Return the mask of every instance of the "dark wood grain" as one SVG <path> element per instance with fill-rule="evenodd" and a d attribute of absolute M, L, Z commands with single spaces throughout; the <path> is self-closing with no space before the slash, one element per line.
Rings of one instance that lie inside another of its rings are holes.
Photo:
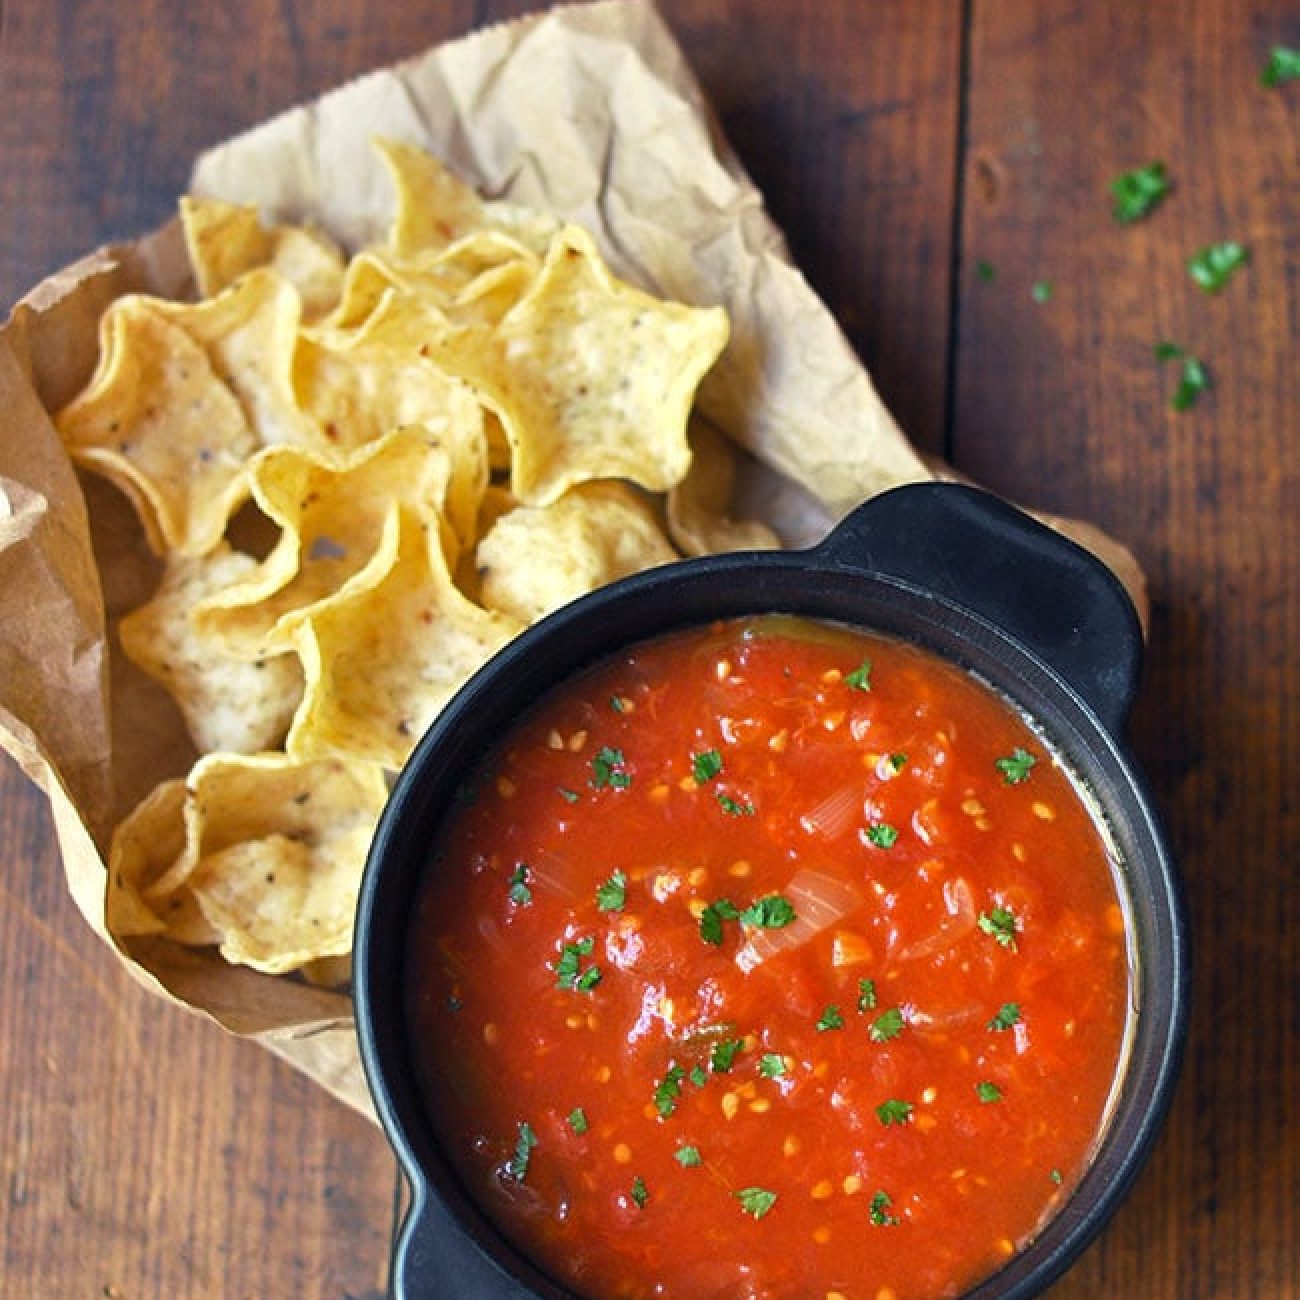
<path fill-rule="evenodd" d="M 952 454 L 966 471 L 999 490 L 1047 509 L 1086 514 L 1132 545 L 1150 577 L 1154 610 L 1147 678 L 1133 727 L 1138 756 L 1150 772 L 1187 877 L 1193 921 L 1196 1013 L 1184 1076 L 1169 1129 L 1130 1201 L 1107 1234 L 1058 1289 L 1059 1296 L 1282 1297 L 1300 1293 L 1296 1247 L 1300 1144 L 1297 1067 L 1300 793 L 1300 667 L 1293 649 L 1300 634 L 1300 369 L 1297 365 L 1300 95 L 1262 89 L 1257 78 L 1272 43 L 1297 43 L 1296 7 L 1285 2 L 1047 5 L 1031 0 L 976 0 L 972 32 Z M 1173 192 L 1147 219 L 1127 227 L 1111 219 L 1108 181 L 1120 171 L 1156 160 L 1166 162 Z M 1252 262 L 1216 297 L 1195 286 L 1184 263 L 1200 246 L 1226 238 L 1249 244 Z M 1174 340 L 1207 362 L 1214 387 L 1189 411 L 1170 410 L 1178 366 L 1154 361 L 1155 341 Z M 1035 303 L 1030 286 L 1051 281 L 1051 301 Z M 981 258 L 996 270 L 990 282 L 976 272 Z"/>
<path fill-rule="evenodd" d="M 1054 1295 L 1282 1300 L 1300 1293 L 1297 1035 L 1300 689 L 1300 485 L 1297 386 L 1300 86 L 1263 91 L 1256 78 L 1271 43 L 1300 44 L 1300 21 L 1288 0 L 1091 0 L 672 0 L 661 6 L 810 280 L 832 306 L 909 434 L 981 481 L 1033 505 L 1092 518 L 1132 545 L 1151 577 L 1154 607 L 1149 668 L 1133 731 L 1188 874 L 1196 944 L 1196 1015 L 1185 1077 L 1168 1130 L 1128 1204 Z M 395 1167 L 377 1131 L 262 1051 L 160 1003 L 129 980 L 68 901 L 43 802 L 11 764 L 0 761 L 0 1207 L 0 1297 L 373 1296 L 384 1286 Z M 0 8 L 0 304 L 101 241 L 140 234 L 169 216 L 197 151 L 335 83 L 483 23 L 536 7 L 502 0 L 290 0 L 183 6 L 156 0 L 6 0 Z M 1159 158 L 1167 161 L 1175 192 L 1147 222 L 1121 229 L 1110 218 L 1106 184 L 1117 171 Z M 1201 244 L 1229 237 L 1251 243 L 1252 262 L 1217 299 L 1195 289 L 1183 262 Z M 1176 374 L 1151 359 L 1155 340 L 1175 339 L 1207 360 L 1215 387 L 1191 412 L 1167 408 Z M 1054 285 L 1049 303 L 1030 296 L 1038 280 Z"/>

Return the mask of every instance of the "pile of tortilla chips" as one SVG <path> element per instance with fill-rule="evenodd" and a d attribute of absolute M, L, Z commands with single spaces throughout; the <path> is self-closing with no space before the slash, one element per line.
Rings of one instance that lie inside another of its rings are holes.
<path fill-rule="evenodd" d="M 188 775 L 163 782 L 119 825 L 110 849 L 108 923 L 115 936 L 162 935 L 264 971 L 335 980 L 350 946 L 354 906 L 367 848 L 394 772 L 456 688 L 523 626 L 598 585 L 685 554 L 777 544 L 767 528 L 726 517 L 731 467 L 726 441 L 690 419 L 696 387 L 728 341 L 726 313 L 659 300 L 613 277 L 586 231 L 531 210 L 481 200 L 425 152 L 380 141 L 398 198 L 386 242 L 348 257 L 314 230 L 264 226 L 255 211 L 212 200 L 184 199 L 180 216 L 200 298 L 188 303 L 135 295 L 118 298 L 102 318 L 100 364 L 88 385 L 56 418 L 73 460 L 111 480 L 131 501 L 164 570 L 154 598 L 119 621 L 123 652 L 171 691 L 200 756 Z"/>

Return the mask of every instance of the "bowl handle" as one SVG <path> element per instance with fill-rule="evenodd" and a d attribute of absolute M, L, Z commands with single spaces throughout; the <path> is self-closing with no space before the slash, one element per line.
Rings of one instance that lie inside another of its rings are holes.
<path fill-rule="evenodd" d="M 454 1219 L 448 1209 L 420 1185 L 400 1227 L 391 1260 L 390 1291 L 391 1300 L 443 1300 L 450 1295 L 468 1300 L 534 1300 L 535 1292 L 523 1288 L 494 1263 L 484 1248 Z"/>
<path fill-rule="evenodd" d="M 851 512 L 815 550 L 835 567 L 896 577 L 960 605 L 1010 634 L 1063 678 L 1114 734 L 1123 727 L 1133 700 L 1141 665 L 1142 637 L 1138 616 L 1121 582 L 1092 553 L 987 491 L 952 483 L 924 483 L 891 489 Z"/>

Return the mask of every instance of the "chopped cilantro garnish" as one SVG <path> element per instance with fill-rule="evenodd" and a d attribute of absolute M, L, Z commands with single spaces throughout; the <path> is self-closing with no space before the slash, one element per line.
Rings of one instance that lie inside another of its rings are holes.
<path fill-rule="evenodd" d="M 643 1178 L 639 1175 L 634 1177 L 630 1191 L 630 1197 L 637 1207 L 643 1209 L 649 1200 L 648 1191 Z"/>
<path fill-rule="evenodd" d="M 532 1151 L 538 1146 L 538 1140 L 534 1131 L 527 1122 L 519 1122 L 517 1130 L 517 1139 L 514 1154 L 506 1167 L 508 1175 L 517 1181 L 523 1181 L 526 1175 Z"/>
<path fill-rule="evenodd" d="M 976 1086 L 977 1095 L 981 1103 L 986 1104 L 994 1103 L 1002 1100 L 1003 1094 L 1000 1088 L 992 1082 L 986 1081 L 980 1081 Z"/>
<path fill-rule="evenodd" d="M 860 1013 L 875 1008 L 877 1004 L 877 998 L 874 981 L 866 978 L 860 978 L 858 982 L 858 994 L 857 1009 Z"/>
<path fill-rule="evenodd" d="M 583 957 L 589 956 L 594 948 L 594 939 L 589 936 L 563 945 L 559 959 L 554 967 L 557 977 L 557 987 L 589 993 L 600 981 L 602 976 L 599 966 L 593 965 L 583 968 L 581 962 Z"/>
<path fill-rule="evenodd" d="M 1031 288 L 1031 296 L 1034 302 L 1044 304 L 1050 301 L 1053 295 L 1054 287 L 1049 281 L 1041 280 L 1034 283 Z"/>
<path fill-rule="evenodd" d="M 532 892 L 528 884 L 529 874 L 529 869 L 527 865 L 521 862 L 514 869 L 509 880 L 509 898 L 516 906 L 528 906 L 532 900 Z"/>
<path fill-rule="evenodd" d="M 703 785 L 721 773 L 723 769 L 723 762 L 721 754 L 716 748 L 692 754 L 692 768 L 694 778 L 697 784 Z"/>
<path fill-rule="evenodd" d="M 1021 1021 L 1021 1013 L 1019 1004 L 1014 1002 L 1008 1002 L 1003 1004 L 997 1013 L 987 1024 L 988 1029 L 995 1032 L 1004 1032 Z"/>
<path fill-rule="evenodd" d="M 1111 182 L 1110 189 L 1114 202 L 1112 212 L 1115 219 L 1124 224 L 1132 223 L 1149 214 L 1168 195 L 1169 187 L 1164 162 L 1156 161 L 1145 166 L 1122 173 Z"/>
<path fill-rule="evenodd" d="M 1242 244 L 1232 241 L 1224 241 L 1201 248 L 1188 262 L 1188 271 L 1195 282 L 1206 292 L 1216 293 L 1222 289 L 1234 271 L 1249 262 L 1249 250 Z"/>
<path fill-rule="evenodd" d="M 911 1103 L 900 1100 L 891 1099 L 883 1102 L 876 1107 L 876 1113 L 881 1124 L 885 1126 L 906 1124 L 911 1118 L 914 1108 Z"/>
<path fill-rule="evenodd" d="M 597 789 L 607 787 L 615 789 L 624 789 L 631 785 L 631 777 L 625 766 L 626 761 L 622 750 L 605 746 L 600 749 L 591 761 L 592 773 L 591 786 Z"/>
<path fill-rule="evenodd" d="M 869 1036 L 873 1042 L 881 1043 L 889 1041 L 898 1036 L 904 1026 L 904 1019 L 900 1008 L 892 1008 L 883 1012 L 869 1027 Z"/>
<path fill-rule="evenodd" d="M 723 936 L 722 924 L 724 920 L 733 920 L 739 918 L 741 912 L 729 900 L 722 898 L 706 906 L 700 916 L 699 921 L 700 935 L 705 942 L 716 945 L 721 944 Z"/>
<path fill-rule="evenodd" d="M 713 1073 L 725 1073 L 731 1070 L 736 1056 L 743 1049 L 743 1040 L 737 1039 L 727 1039 L 716 1043 L 713 1047 L 710 1059 L 710 1065 Z"/>
<path fill-rule="evenodd" d="M 741 1205 L 743 1212 L 750 1215 L 757 1220 L 762 1218 L 772 1209 L 778 1198 L 775 1192 L 757 1186 L 739 1189 L 735 1194 Z"/>
<path fill-rule="evenodd" d="M 618 694 L 610 697 L 609 705 L 612 710 L 620 714 L 626 712 L 626 705 L 623 699 Z"/>
<path fill-rule="evenodd" d="M 906 766 L 908 759 L 907 754 L 902 752 L 895 752 L 888 755 L 888 761 L 895 773 L 900 772 Z"/>
<path fill-rule="evenodd" d="M 1183 411 L 1191 407 L 1202 393 L 1210 387 L 1210 379 L 1204 363 L 1197 358 L 1188 354 L 1178 345 L 1167 341 L 1158 343 L 1153 348 L 1157 361 L 1182 360 L 1182 370 L 1179 385 L 1170 399 L 1169 406 L 1176 411 Z"/>
<path fill-rule="evenodd" d="M 892 1204 L 892 1198 L 882 1190 L 876 1190 L 871 1199 L 869 1212 L 870 1222 L 875 1226 L 889 1226 L 896 1225 L 901 1221 L 889 1212 L 889 1208 Z"/>
<path fill-rule="evenodd" d="M 853 689 L 865 692 L 871 691 L 870 678 L 872 665 L 870 660 L 864 658 L 858 668 L 847 674 L 844 678 L 845 684 Z"/>
<path fill-rule="evenodd" d="M 995 760 L 995 766 L 1002 774 L 1006 783 L 1011 785 L 1020 784 L 1026 780 L 1037 761 L 1034 755 L 1017 745 L 1010 756 L 1001 757 Z"/>
<path fill-rule="evenodd" d="M 707 1083 L 708 1077 L 708 1073 L 702 1065 L 697 1063 L 692 1068 L 689 1074 L 690 1081 L 697 1087 L 702 1087 Z"/>
<path fill-rule="evenodd" d="M 779 1053 L 764 1053 L 758 1064 L 759 1073 L 765 1078 L 776 1078 L 784 1076 L 787 1072 L 785 1057 Z"/>
<path fill-rule="evenodd" d="M 821 1032 L 841 1029 L 844 1023 L 842 1014 L 838 1006 L 834 1004 L 827 1004 L 816 1024 L 816 1029 Z"/>
<path fill-rule="evenodd" d="M 976 263 L 976 272 L 977 276 L 982 282 L 989 283 L 993 282 L 996 278 L 996 268 L 992 263 L 985 259 L 979 259 Z"/>
<path fill-rule="evenodd" d="M 674 1063 L 667 1070 L 664 1077 L 656 1086 L 654 1097 L 654 1104 L 659 1115 L 663 1118 L 671 1116 L 674 1112 L 682 1092 L 682 1082 L 686 1075 L 682 1067 Z"/>
<path fill-rule="evenodd" d="M 1002 946 L 1016 952 L 1017 919 L 1010 909 L 996 905 L 986 913 L 980 913 L 977 920 L 978 928 L 985 934 L 993 938 Z"/>
<path fill-rule="evenodd" d="M 754 814 L 755 810 L 753 804 L 748 802 L 741 802 L 723 793 L 717 793 L 718 802 L 724 811 L 733 816 L 749 816 Z"/>
<path fill-rule="evenodd" d="M 1275 88 L 1283 83 L 1300 77 L 1300 50 L 1279 45 L 1273 47 L 1268 60 L 1260 75 L 1260 84 L 1267 88 Z"/>
<path fill-rule="evenodd" d="M 782 894 L 772 894 L 757 900 L 741 912 L 739 918 L 743 924 L 753 927 L 766 929 L 783 928 L 797 919 L 793 906 Z"/>
<path fill-rule="evenodd" d="M 898 830 L 893 826 L 887 823 L 875 823 L 867 828 L 866 835 L 869 842 L 876 847 L 886 849 L 891 848 L 898 839 Z"/>
<path fill-rule="evenodd" d="M 1063 1180 L 1061 1172 L 1059 1169 L 1055 1168 L 1049 1172 L 1049 1177 L 1053 1183 L 1060 1185 Z"/>
<path fill-rule="evenodd" d="M 558 787 L 560 795 L 570 804 L 577 802 L 580 797 L 578 793 L 565 787 Z"/>
<path fill-rule="evenodd" d="M 625 907 L 627 878 L 622 870 L 616 868 L 608 879 L 597 886 L 596 899 L 598 909 L 602 912 L 619 911 Z"/>
<path fill-rule="evenodd" d="M 589 1130 L 589 1122 L 582 1107 L 574 1107 L 566 1118 L 571 1130 L 576 1135 L 583 1135 Z"/>
<path fill-rule="evenodd" d="M 685 1168 L 698 1167 L 702 1162 L 702 1157 L 698 1147 L 691 1145 L 683 1145 L 674 1153 L 674 1157 L 681 1166 Z"/>

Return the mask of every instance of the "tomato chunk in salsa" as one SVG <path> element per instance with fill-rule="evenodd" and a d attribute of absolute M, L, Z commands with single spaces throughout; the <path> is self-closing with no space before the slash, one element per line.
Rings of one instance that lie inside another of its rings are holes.
<path fill-rule="evenodd" d="M 552 692 L 500 742 L 440 831 L 412 918 L 408 959 L 410 1026 L 429 1114 L 449 1157 L 486 1215 L 545 1272 L 579 1296 L 875 1300 L 957 1295 L 991 1273 L 1034 1236 L 1081 1178 L 1103 1122 L 1128 1025 L 1130 952 L 1111 854 L 1089 806 L 1042 736 L 989 687 L 917 646 L 837 626 L 771 614 L 679 632 L 626 649 Z"/>

